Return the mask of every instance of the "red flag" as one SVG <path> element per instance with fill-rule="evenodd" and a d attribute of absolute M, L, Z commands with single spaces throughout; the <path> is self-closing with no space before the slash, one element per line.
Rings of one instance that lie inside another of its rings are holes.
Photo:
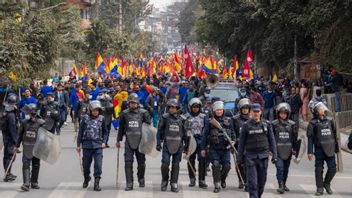
<path fill-rule="evenodd" d="M 195 71 L 195 70 L 192 64 L 191 59 L 187 46 L 185 46 L 184 53 L 184 57 L 186 62 L 186 66 L 185 70 L 186 78 L 188 78 L 192 76 Z"/>
<path fill-rule="evenodd" d="M 250 79 L 251 75 L 250 77 L 250 72 L 251 68 L 250 67 L 250 63 L 254 62 L 253 61 L 252 53 L 250 49 L 249 49 L 247 53 L 247 55 L 245 63 L 242 74 L 242 77 L 244 77 L 248 79 Z"/>

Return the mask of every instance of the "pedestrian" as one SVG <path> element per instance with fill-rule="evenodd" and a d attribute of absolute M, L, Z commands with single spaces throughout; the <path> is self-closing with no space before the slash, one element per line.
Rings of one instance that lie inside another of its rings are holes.
<path fill-rule="evenodd" d="M 343 79 L 342 75 L 337 72 L 336 70 L 332 70 L 331 72 L 332 78 L 332 88 L 335 94 L 335 112 L 340 112 L 341 110 L 341 90 L 343 86 Z"/>
<path fill-rule="evenodd" d="M 210 158 L 212 165 L 213 176 L 214 186 L 214 193 L 220 192 L 220 188 L 226 188 L 226 179 L 231 168 L 230 150 L 229 146 L 235 142 L 236 138 L 233 123 L 231 118 L 225 116 L 225 109 L 223 101 L 217 101 L 213 103 L 212 109 L 214 117 L 210 119 L 215 119 L 221 125 L 224 130 L 220 130 L 215 126 L 209 123 L 210 121 L 206 122 L 201 146 L 202 150 L 201 152 L 203 157 L 207 156 L 206 155 L 206 148 L 209 144 L 210 148 Z M 226 133 L 232 140 L 228 140 L 225 134 Z"/>
<path fill-rule="evenodd" d="M 171 178 L 170 179 L 171 191 L 177 193 L 178 191 L 178 180 L 180 167 L 179 165 L 181 161 L 182 157 L 182 153 L 184 149 L 187 149 L 187 136 L 186 132 L 184 128 L 184 124 L 185 118 L 181 116 L 179 112 L 180 106 L 177 99 L 169 99 L 167 103 L 167 113 L 163 115 L 160 119 L 157 132 L 157 150 L 162 152 L 162 157 L 161 174 L 162 176 L 161 191 L 166 191 L 167 189 L 169 178 L 169 168 L 172 156 Z"/>
<path fill-rule="evenodd" d="M 269 156 L 270 152 L 272 156 L 272 163 L 276 164 L 277 158 L 277 152 L 274 134 L 270 125 L 267 121 L 261 119 L 261 113 L 262 113 L 260 104 L 254 103 L 251 108 L 251 119 L 244 123 L 241 130 L 240 134 L 238 150 L 238 164 L 241 165 L 245 162 L 247 173 L 247 178 L 249 194 L 250 198 L 260 198 L 263 194 L 267 177 L 267 172 Z"/>
<path fill-rule="evenodd" d="M 290 95 L 287 100 L 286 102 L 290 105 L 291 109 L 290 119 L 296 123 L 297 130 L 299 127 L 299 115 L 300 109 L 303 104 L 303 103 L 300 96 L 295 87 L 291 87 L 291 90 Z"/>
<path fill-rule="evenodd" d="M 279 187 L 276 191 L 280 194 L 284 194 L 286 192 L 290 191 L 288 187 L 286 186 L 290 164 L 292 157 L 292 155 L 296 153 L 296 148 L 298 132 L 295 122 L 289 119 L 289 116 L 291 112 L 291 109 L 288 103 L 280 103 L 276 108 L 276 112 L 278 119 L 272 121 L 272 126 L 273 132 L 275 137 L 278 156 L 276 164 L 276 175 L 278 182 Z"/>
<path fill-rule="evenodd" d="M 142 124 L 145 123 L 149 125 L 151 124 L 151 119 L 149 113 L 144 109 L 140 107 L 140 99 L 136 93 L 131 93 L 128 98 L 128 109 L 123 111 L 120 117 L 120 125 L 118 131 L 117 141 L 116 146 L 118 148 L 120 147 L 120 143 L 123 139 L 123 136 L 126 136 L 124 158 L 125 156 L 125 166 L 126 186 L 125 191 L 129 191 L 133 190 L 133 166 L 134 156 L 136 156 L 138 166 L 137 167 L 137 173 L 139 185 L 141 188 L 145 187 L 145 178 L 146 160 L 145 155 L 139 151 L 139 147 L 143 131 L 142 130 Z"/>
<path fill-rule="evenodd" d="M 264 107 L 263 118 L 267 120 L 272 121 L 274 118 L 274 106 L 276 106 L 276 95 L 274 91 L 273 90 L 273 84 L 271 83 L 269 83 L 268 87 L 267 85 L 267 90 L 263 92 Z"/>
<path fill-rule="evenodd" d="M 315 157 L 315 178 L 317 190 L 315 194 L 317 196 L 321 196 L 324 192 L 324 187 L 328 194 L 332 194 L 333 192 L 331 188 L 331 182 L 335 175 L 337 171 L 336 166 L 336 162 L 335 153 L 339 153 L 339 148 L 337 139 L 337 135 L 335 126 L 332 120 L 331 120 L 326 117 L 326 113 L 328 110 L 324 103 L 319 102 L 314 105 L 312 109 L 314 116 L 310 122 L 307 129 L 308 147 L 308 159 L 311 160 Z M 326 162 L 328 168 L 326 173 L 325 178 L 323 178 L 324 166 L 324 162 Z"/>
<path fill-rule="evenodd" d="M 189 161 L 187 165 L 189 178 L 190 178 L 190 182 L 189 187 L 194 187 L 196 184 L 196 179 L 193 171 L 195 170 L 195 161 L 197 157 L 198 163 L 198 184 L 199 188 L 206 189 L 208 186 L 205 181 L 206 171 L 206 157 L 201 155 L 201 144 L 202 138 L 204 134 L 205 119 L 207 119 L 207 116 L 201 112 L 202 103 L 199 98 L 192 98 L 188 104 L 188 113 L 185 114 L 186 120 L 185 125 L 186 131 L 192 133 L 187 135 L 193 135 L 196 142 L 196 149 L 194 153 L 190 156 Z"/>
<path fill-rule="evenodd" d="M 66 119 L 68 111 L 69 100 L 69 96 L 67 92 L 64 90 L 64 86 L 62 84 L 58 84 L 55 96 L 55 100 L 58 104 L 59 108 L 60 118 L 58 129 L 60 131 Z"/>
<path fill-rule="evenodd" d="M 308 109 L 309 99 L 309 91 L 308 82 L 304 81 L 303 80 L 302 87 L 300 89 L 300 94 L 302 103 L 301 110 L 301 116 L 302 114 L 303 121 L 307 122 L 308 120 L 308 113 L 309 107 Z"/>
<path fill-rule="evenodd" d="M 101 115 L 102 111 L 102 107 L 100 102 L 96 100 L 90 102 L 89 106 L 90 114 L 83 116 L 82 120 L 79 127 L 79 131 L 77 139 L 77 146 L 76 151 L 80 153 L 83 148 L 83 171 L 84 177 L 83 188 L 87 188 L 90 180 L 91 180 L 90 173 L 90 169 L 93 158 L 94 160 L 94 172 L 93 176 L 95 177 L 94 186 L 94 191 L 101 191 L 100 185 L 99 185 L 101 177 L 102 172 L 102 168 L 103 150 L 106 146 L 107 134 L 104 118 L 105 117 Z"/>

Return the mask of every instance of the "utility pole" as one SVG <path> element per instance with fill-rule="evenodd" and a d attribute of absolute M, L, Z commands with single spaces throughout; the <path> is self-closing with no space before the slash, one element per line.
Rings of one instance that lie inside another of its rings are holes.
<path fill-rule="evenodd" d="M 122 32 L 122 0 L 120 0 L 119 5 L 119 32 Z"/>
<path fill-rule="evenodd" d="M 295 32 L 294 39 L 294 78 L 297 80 L 299 80 L 298 68 L 297 57 L 297 36 Z"/>

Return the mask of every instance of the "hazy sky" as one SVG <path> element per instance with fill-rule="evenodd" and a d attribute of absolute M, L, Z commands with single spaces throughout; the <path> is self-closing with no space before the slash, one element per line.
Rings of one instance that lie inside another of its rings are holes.
<path fill-rule="evenodd" d="M 166 6 L 171 4 L 175 2 L 175 0 L 150 0 L 150 3 L 153 4 L 154 4 L 154 6 L 158 8 L 162 8 L 166 7 Z"/>

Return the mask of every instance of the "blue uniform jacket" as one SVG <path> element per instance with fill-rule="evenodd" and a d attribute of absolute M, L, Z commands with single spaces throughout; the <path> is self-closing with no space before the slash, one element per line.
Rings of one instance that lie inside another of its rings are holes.
<path fill-rule="evenodd" d="M 275 137 L 271 126 L 268 122 L 268 131 L 267 135 L 269 144 L 269 150 L 266 150 L 255 152 L 247 152 L 245 149 L 245 145 L 248 133 L 249 133 L 248 126 L 249 125 L 257 125 L 264 121 L 262 119 L 262 121 L 258 123 L 254 120 L 253 119 L 249 119 L 248 121 L 243 124 L 240 134 L 238 150 L 238 160 L 239 162 L 243 162 L 244 158 L 244 156 L 249 159 L 254 159 L 258 158 L 261 159 L 268 158 L 269 156 L 269 151 L 273 154 L 272 155 L 273 159 L 277 159 L 277 151 Z"/>
<path fill-rule="evenodd" d="M 108 135 L 107 130 L 105 125 L 105 121 L 103 118 L 102 125 L 99 127 L 102 127 L 102 137 L 99 138 L 95 140 L 83 140 L 84 131 L 85 131 L 87 126 L 86 125 L 84 121 L 84 119 L 83 118 L 80 124 L 79 131 L 77 138 L 77 146 L 80 146 L 82 143 L 82 148 L 85 149 L 97 149 L 102 147 L 102 144 L 106 142 L 107 140 Z M 98 119 L 91 116 L 88 116 L 88 119 Z"/>

